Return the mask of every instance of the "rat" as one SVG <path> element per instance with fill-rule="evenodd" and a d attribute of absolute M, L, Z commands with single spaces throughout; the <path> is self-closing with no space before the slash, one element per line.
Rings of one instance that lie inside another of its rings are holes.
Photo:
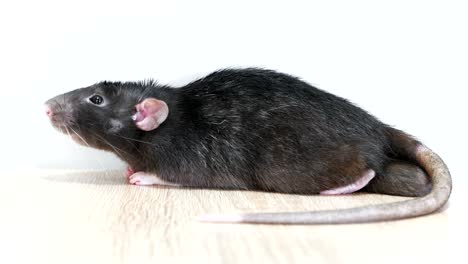
<path fill-rule="evenodd" d="M 253 213 L 202 216 L 199 220 L 209 222 L 284 224 L 341 224 L 395 220 L 429 214 L 443 207 L 449 198 L 452 186 L 449 170 L 441 158 L 431 150 L 409 134 L 385 124 L 367 112 L 347 100 L 317 88 L 294 76 L 267 69 L 255 68 L 230 68 L 216 71 L 181 87 L 170 87 L 151 80 L 135 82 L 117 82 L 105 81 L 59 95 L 46 102 L 46 112 L 53 126 L 80 144 L 111 152 L 129 165 L 126 174 L 130 183 L 137 185 L 162 185 L 197 188 L 245 190 L 314 195 L 344 195 L 359 191 L 413 197 L 404 201 L 346 209 L 307 212 Z"/>

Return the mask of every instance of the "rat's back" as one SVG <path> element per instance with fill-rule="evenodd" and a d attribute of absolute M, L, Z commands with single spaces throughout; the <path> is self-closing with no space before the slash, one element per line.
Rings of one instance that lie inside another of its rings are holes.
<path fill-rule="evenodd" d="M 268 70 L 258 69 L 230 69 L 218 71 L 178 89 L 178 105 L 174 116 L 178 122 L 167 122 L 176 126 L 170 131 L 177 131 L 178 139 L 171 141 L 172 152 L 188 169 L 180 174 L 192 175 L 192 185 L 199 186 L 251 189 L 298 193 L 317 193 L 322 190 L 351 182 L 362 174 L 365 169 L 370 167 L 379 172 L 386 157 L 382 149 L 385 144 L 384 125 L 361 109 L 343 99 L 320 90 L 292 76 Z M 188 157 L 185 163 L 183 157 Z"/>

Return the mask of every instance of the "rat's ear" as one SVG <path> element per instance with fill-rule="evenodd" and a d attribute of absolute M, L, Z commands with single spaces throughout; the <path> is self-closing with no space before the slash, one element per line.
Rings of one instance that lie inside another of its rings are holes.
<path fill-rule="evenodd" d="M 134 107 L 136 107 L 137 112 L 132 118 L 135 122 L 136 126 L 142 130 L 146 131 L 150 131 L 156 129 L 159 125 L 165 121 L 168 115 L 169 111 L 167 104 L 163 101 L 152 98 L 147 98 Z"/>

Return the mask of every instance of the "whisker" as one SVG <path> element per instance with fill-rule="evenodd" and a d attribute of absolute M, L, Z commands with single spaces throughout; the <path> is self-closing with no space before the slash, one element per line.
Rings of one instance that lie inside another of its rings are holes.
<path fill-rule="evenodd" d="M 115 136 L 123 139 L 127 141 L 127 143 L 130 143 L 128 144 L 134 148 L 132 149 L 134 149 L 142 155 L 144 155 L 138 147 L 139 146 L 135 144 L 130 141 L 136 141 L 136 140 L 122 136 L 119 136 L 121 135 L 111 133 L 110 135 L 113 136 Z"/>
<path fill-rule="evenodd" d="M 74 129 L 70 127 L 70 128 L 74 133 L 74 134 L 80 138 L 88 147 L 92 147 L 86 142 L 88 141 L 84 140 L 84 138 L 79 135 Z"/>
<path fill-rule="evenodd" d="M 125 139 L 137 142 L 144 143 L 149 145 L 156 146 L 156 145 L 146 141 L 134 139 L 123 136 L 119 134 L 111 134 L 114 136 L 120 137 Z"/>
<path fill-rule="evenodd" d="M 67 126 L 64 126 L 66 130 L 68 136 L 71 136 Z"/>
<path fill-rule="evenodd" d="M 117 133 L 109 133 L 110 135 L 122 138 L 128 140 L 141 143 L 147 144 L 153 146 L 158 146 L 148 141 L 140 140 L 127 137 Z M 92 126 L 92 123 L 89 123 L 88 126 L 88 130 L 91 131 L 97 131 L 105 133 L 108 133 L 108 131 L 97 128 L 99 127 Z M 96 120 L 88 119 L 83 119 L 83 121 L 88 121 L 92 122 Z M 77 126 L 79 125 L 75 123 L 74 123 L 73 124 Z"/>
<path fill-rule="evenodd" d="M 84 138 L 79 135 L 72 127 L 68 127 L 73 131 L 73 133 L 77 136 L 89 147 L 91 147 L 85 139 L 84 141 Z M 101 168 L 102 172 L 103 170 L 107 178 L 109 176 L 107 171 L 103 165 L 99 160 L 100 159 L 96 159 L 96 160 Z"/>
<path fill-rule="evenodd" d="M 119 148 L 116 146 L 112 144 L 105 139 L 99 135 L 93 132 L 91 132 L 105 143 L 110 146 L 110 147 L 114 149 L 114 151 L 115 151 L 123 157 L 122 152 L 135 159 L 135 158 L 136 157 L 127 151 L 122 150 L 124 149 Z M 118 151 L 119 149 L 120 151 L 120 152 Z"/>
<path fill-rule="evenodd" d="M 130 141 L 132 141 L 147 144 L 152 146 L 156 146 L 157 145 L 153 144 L 150 142 L 134 139 L 123 136 L 119 134 L 112 133 L 108 133 L 112 136 L 113 136 L 125 139 L 126 140 L 130 143 Z M 93 128 L 88 127 L 88 130 L 93 133 L 94 135 L 98 136 L 100 135 L 95 133 L 97 132 L 92 132 L 93 131 L 97 131 L 105 133 L 109 132 L 105 130 L 99 129 L 96 127 L 91 127 Z M 131 144 L 136 150 L 142 154 L 138 147 L 133 144 Z M 83 119 L 86 120 L 92 121 L 94 120 L 87 119 Z M 74 124 L 77 126 L 78 126 L 78 124 Z"/>

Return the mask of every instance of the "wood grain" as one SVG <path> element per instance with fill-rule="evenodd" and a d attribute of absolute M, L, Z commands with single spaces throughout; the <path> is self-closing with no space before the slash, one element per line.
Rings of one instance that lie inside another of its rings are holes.
<path fill-rule="evenodd" d="M 32 171 L 28 172 L 11 172 L 2 174 L 3 183 L 0 187 L 0 201 L 1 211 L 0 240 L 2 251 L 0 262 L 5 263 L 175 263 L 179 262 L 230 263 L 445 263 L 452 254 L 448 229 L 449 225 L 448 211 L 424 217 L 394 222 L 352 225 L 304 226 L 286 226 L 215 224 L 199 223 L 193 219 L 204 213 L 316 210 L 323 209 L 342 208 L 402 200 L 407 198 L 368 194 L 334 197 L 290 195 L 256 192 L 186 189 L 162 187 L 141 187 L 127 184 L 122 172 L 94 172 Z"/>

